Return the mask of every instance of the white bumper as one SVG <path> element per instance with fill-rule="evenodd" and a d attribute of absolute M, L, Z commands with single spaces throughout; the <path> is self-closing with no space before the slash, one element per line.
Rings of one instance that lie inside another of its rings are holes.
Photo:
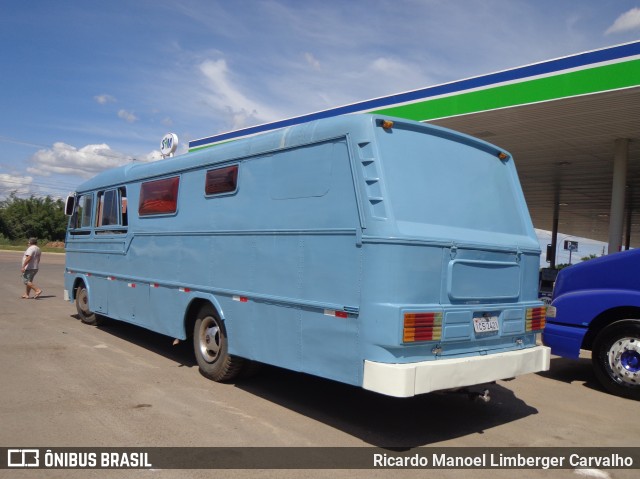
<path fill-rule="evenodd" d="M 393 364 L 365 361 L 364 366 L 363 388 L 383 394 L 398 397 L 409 397 L 434 391 L 481 384 L 525 374 L 548 370 L 550 363 L 550 348 L 543 346 L 537 346 L 528 349 L 485 355 L 401 364 Z"/>

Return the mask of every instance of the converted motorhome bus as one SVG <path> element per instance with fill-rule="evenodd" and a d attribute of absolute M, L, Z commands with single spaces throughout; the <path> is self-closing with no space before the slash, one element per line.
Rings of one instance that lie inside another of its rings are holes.
<path fill-rule="evenodd" d="M 102 173 L 80 186 L 67 205 L 71 215 L 66 241 L 65 297 L 76 304 L 79 317 L 93 325 L 103 316 L 132 323 L 174 338 L 193 341 L 196 359 L 203 375 L 218 381 L 229 380 L 256 361 L 339 381 L 391 396 L 406 397 L 432 391 L 473 386 L 549 368 L 549 349 L 536 343 L 546 315 L 537 295 L 540 251 L 511 156 L 493 145 L 452 131 L 415 122 L 370 115 L 351 115 L 324 119 L 218 145 L 158 162 L 129 165 Z"/>

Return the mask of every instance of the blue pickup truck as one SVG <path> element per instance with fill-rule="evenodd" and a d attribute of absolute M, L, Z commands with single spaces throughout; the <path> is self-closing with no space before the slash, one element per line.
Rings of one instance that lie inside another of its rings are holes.
<path fill-rule="evenodd" d="M 592 363 L 596 377 L 605 389 L 614 394 L 636 400 L 640 399 L 640 248 L 599 258 L 575 265 L 560 271 L 555 284 L 551 306 L 547 308 L 546 325 L 543 335 L 543 342 L 551 348 L 553 354 L 569 358 L 578 358 L 581 349 L 592 351 Z"/>

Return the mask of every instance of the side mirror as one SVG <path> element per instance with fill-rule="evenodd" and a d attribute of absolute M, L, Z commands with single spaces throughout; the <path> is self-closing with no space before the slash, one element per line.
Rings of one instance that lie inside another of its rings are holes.
<path fill-rule="evenodd" d="M 76 195 L 69 195 L 66 200 L 65 207 L 65 215 L 68 216 L 72 216 L 75 208 L 76 199 Z"/>

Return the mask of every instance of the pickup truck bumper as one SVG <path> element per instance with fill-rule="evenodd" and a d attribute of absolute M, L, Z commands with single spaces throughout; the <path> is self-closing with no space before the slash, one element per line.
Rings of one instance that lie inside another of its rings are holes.
<path fill-rule="evenodd" d="M 551 348 L 552 354 L 567 358 L 575 359 L 579 358 L 580 351 L 587 329 L 574 326 L 567 326 L 560 324 L 547 321 L 542 337 L 543 343 Z"/>
<path fill-rule="evenodd" d="M 486 355 L 398 364 L 381 363 L 365 360 L 364 365 L 363 388 L 383 394 L 396 397 L 409 397 L 429 392 L 482 384 L 525 374 L 548 370 L 550 362 L 550 349 L 544 345 L 520 350 Z"/>

